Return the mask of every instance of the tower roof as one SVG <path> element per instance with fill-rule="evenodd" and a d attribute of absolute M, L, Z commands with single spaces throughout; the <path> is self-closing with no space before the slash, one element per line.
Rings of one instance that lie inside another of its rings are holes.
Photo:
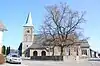
<path fill-rule="evenodd" d="M 26 22 L 24 26 L 25 27 L 26 25 L 26 27 L 30 26 L 33 27 L 32 20 L 31 11 L 28 15 Z"/>

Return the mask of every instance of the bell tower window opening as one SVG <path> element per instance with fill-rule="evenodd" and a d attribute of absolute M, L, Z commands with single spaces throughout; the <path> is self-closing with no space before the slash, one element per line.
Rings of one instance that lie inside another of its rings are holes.
<path fill-rule="evenodd" d="M 28 31 L 27 29 L 27 33 L 30 33 L 29 29 Z"/>

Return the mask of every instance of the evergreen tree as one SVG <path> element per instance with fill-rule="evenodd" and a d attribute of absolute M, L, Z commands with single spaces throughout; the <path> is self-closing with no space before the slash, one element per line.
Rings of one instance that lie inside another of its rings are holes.
<path fill-rule="evenodd" d="M 9 53 L 9 47 L 7 47 L 6 54 L 7 56 Z"/>
<path fill-rule="evenodd" d="M 8 48 L 8 55 L 10 52 L 10 45 Z"/>
<path fill-rule="evenodd" d="M 22 56 L 22 43 L 20 43 L 20 45 L 18 49 L 19 55 Z"/>
<path fill-rule="evenodd" d="M 10 47 L 11 46 L 7 47 L 6 54 L 7 56 L 10 52 Z"/>
<path fill-rule="evenodd" d="M 6 48 L 3 44 L 2 48 L 2 52 L 5 56 L 6 52 Z"/>

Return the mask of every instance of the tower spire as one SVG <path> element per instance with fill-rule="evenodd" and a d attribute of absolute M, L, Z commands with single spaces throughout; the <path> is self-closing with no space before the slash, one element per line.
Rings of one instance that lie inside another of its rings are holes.
<path fill-rule="evenodd" d="M 29 26 L 33 27 L 32 20 L 32 18 L 31 11 L 28 15 L 26 22 L 24 26 L 25 28 L 25 26 Z"/>

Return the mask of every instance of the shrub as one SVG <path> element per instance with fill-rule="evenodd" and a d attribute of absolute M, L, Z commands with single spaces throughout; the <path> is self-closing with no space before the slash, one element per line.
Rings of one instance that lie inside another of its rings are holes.
<path fill-rule="evenodd" d="M 0 54 L 0 64 L 1 64 L 5 63 L 5 59 L 3 55 L 4 54 Z"/>

